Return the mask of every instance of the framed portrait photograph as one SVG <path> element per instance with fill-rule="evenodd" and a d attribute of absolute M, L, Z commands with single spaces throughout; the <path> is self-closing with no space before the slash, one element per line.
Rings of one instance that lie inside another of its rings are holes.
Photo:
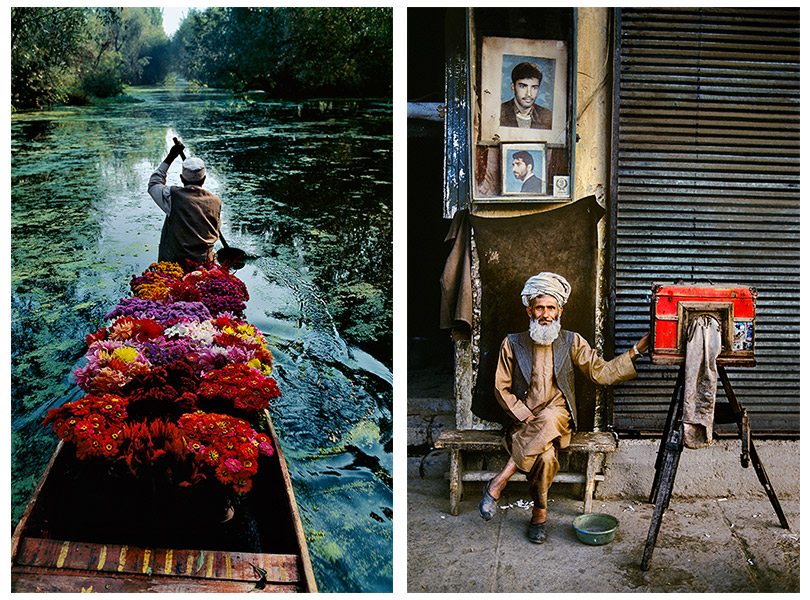
<path fill-rule="evenodd" d="M 557 145 L 566 144 L 567 90 L 568 54 L 566 42 L 555 40 L 537 40 L 495 37 L 484 37 L 482 41 L 481 72 L 481 142 L 531 141 Z"/>
<path fill-rule="evenodd" d="M 546 143 L 518 143 L 516 144 L 501 144 L 501 151 L 502 165 L 501 169 L 502 179 L 502 195 L 507 196 L 521 195 L 526 196 L 541 196 L 547 194 L 546 155 Z"/>

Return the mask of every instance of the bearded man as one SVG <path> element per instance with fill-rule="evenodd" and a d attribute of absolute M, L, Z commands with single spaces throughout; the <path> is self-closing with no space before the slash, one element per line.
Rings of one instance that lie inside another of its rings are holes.
<path fill-rule="evenodd" d="M 508 335 L 501 344 L 495 380 L 495 394 L 499 403 L 513 421 L 504 439 L 510 457 L 503 470 L 484 486 L 484 496 L 479 505 L 479 514 L 487 521 L 497 512 L 497 500 L 511 476 L 518 471 L 526 472 L 534 505 L 527 534 L 531 542 L 542 543 L 546 538 L 545 526 L 548 490 L 559 468 L 558 450 L 568 446 L 577 422 L 576 400 L 574 394 L 574 367 L 598 385 L 612 385 L 634 378 L 637 374 L 633 362 L 647 350 L 649 343 L 649 332 L 627 352 L 609 361 L 601 359 L 580 334 L 561 329 L 560 318 L 572 290 L 566 278 L 554 273 L 542 272 L 527 281 L 521 295 L 530 320 L 528 331 Z"/>

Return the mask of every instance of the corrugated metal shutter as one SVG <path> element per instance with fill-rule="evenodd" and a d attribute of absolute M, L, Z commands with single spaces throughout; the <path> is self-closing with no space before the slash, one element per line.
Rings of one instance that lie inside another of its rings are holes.
<path fill-rule="evenodd" d="M 620 56 L 614 184 L 615 261 L 615 327 L 617 352 L 625 350 L 648 328 L 651 282 L 700 281 L 757 288 L 756 368 L 728 369 L 735 392 L 751 415 L 754 432 L 799 432 L 799 9 L 763 8 L 739 9 L 687 8 L 683 9 L 623 9 L 617 16 Z M 661 430 L 673 387 L 677 368 L 651 365 L 642 360 L 639 378 L 614 390 L 614 426 L 619 430 Z"/>

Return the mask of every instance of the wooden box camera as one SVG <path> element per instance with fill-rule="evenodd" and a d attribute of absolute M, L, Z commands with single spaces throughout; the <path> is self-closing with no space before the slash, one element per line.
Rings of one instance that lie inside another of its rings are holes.
<path fill-rule="evenodd" d="M 714 316 L 721 325 L 722 350 L 717 360 L 719 364 L 735 366 L 755 366 L 754 350 L 756 299 L 757 294 L 754 288 L 731 287 L 710 285 L 706 286 L 675 284 L 654 284 L 652 288 L 651 317 L 651 359 L 654 364 L 681 364 L 685 358 L 687 334 L 692 321 L 700 315 L 708 314 Z"/>

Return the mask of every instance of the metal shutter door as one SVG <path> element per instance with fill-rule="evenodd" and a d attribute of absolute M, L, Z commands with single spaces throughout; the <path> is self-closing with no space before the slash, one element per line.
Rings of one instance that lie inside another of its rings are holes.
<path fill-rule="evenodd" d="M 620 51 L 614 147 L 613 244 L 608 254 L 615 259 L 615 306 L 611 306 L 616 334 L 616 352 L 626 350 L 649 326 L 650 284 L 678 279 L 755 287 L 758 291 L 756 330 L 757 367 L 728 369 L 737 396 L 750 414 L 754 432 L 799 432 L 799 9 L 688 8 L 684 9 L 624 9 L 617 13 Z M 678 369 L 640 362 L 639 378 L 614 389 L 614 425 L 617 430 L 661 430 Z M 718 399 L 725 398 L 719 385 Z"/>

